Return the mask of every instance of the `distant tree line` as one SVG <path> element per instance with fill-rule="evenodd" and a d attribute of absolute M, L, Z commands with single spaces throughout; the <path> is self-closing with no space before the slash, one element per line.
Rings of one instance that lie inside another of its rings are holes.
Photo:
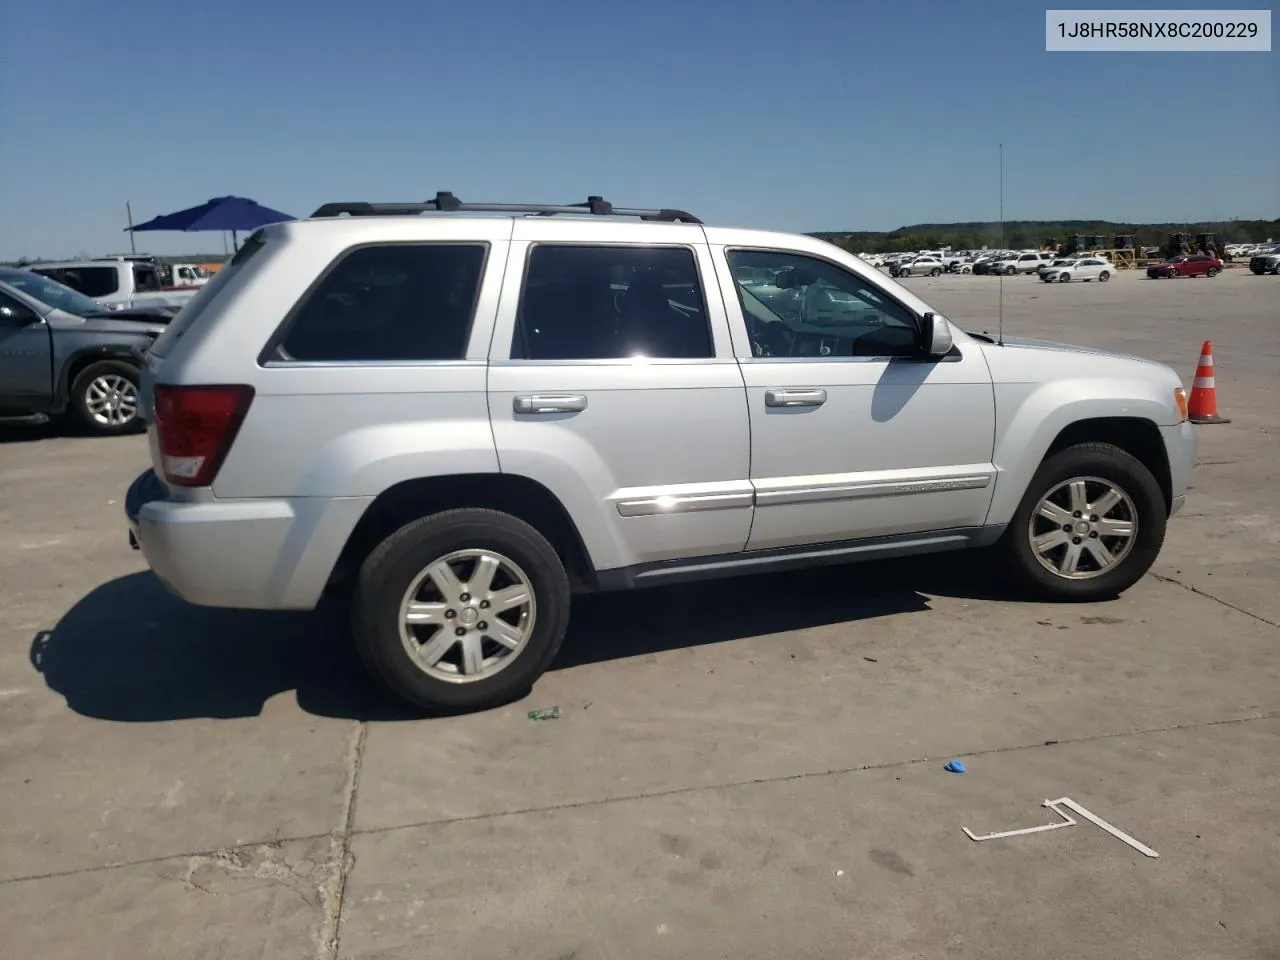
<path fill-rule="evenodd" d="M 1215 233 L 1221 243 L 1256 243 L 1275 238 L 1280 243 L 1280 219 L 1267 220 L 1237 220 L 1207 223 L 1167 223 L 1145 224 L 1098 221 L 1005 221 L 1002 240 L 999 223 L 981 222 L 912 225 L 885 232 L 868 231 L 824 232 L 811 234 L 853 252 L 886 252 L 930 249 L 1033 248 L 1064 243 L 1069 235 L 1103 235 L 1109 243 L 1117 235 L 1134 235 L 1139 246 L 1164 246 L 1171 233 Z"/>

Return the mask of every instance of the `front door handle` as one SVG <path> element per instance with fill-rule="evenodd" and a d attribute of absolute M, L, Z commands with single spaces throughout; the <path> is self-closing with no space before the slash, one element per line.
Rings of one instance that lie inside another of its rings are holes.
<path fill-rule="evenodd" d="M 559 394 L 555 395 L 538 395 L 516 396 L 513 402 L 513 408 L 516 414 L 549 414 L 571 412 L 581 412 L 587 408 L 587 396 L 578 394 Z"/>
<path fill-rule="evenodd" d="M 765 402 L 768 407 L 815 407 L 823 405 L 827 399 L 827 394 L 825 390 L 820 388 L 799 388 L 795 389 L 770 389 L 765 391 Z"/>

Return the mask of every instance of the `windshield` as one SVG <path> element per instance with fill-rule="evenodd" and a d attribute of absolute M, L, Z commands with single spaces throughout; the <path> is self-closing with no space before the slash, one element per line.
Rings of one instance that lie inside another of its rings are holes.
<path fill-rule="evenodd" d="M 33 272 L 21 270 L 13 270 L 0 273 L 0 280 L 47 305 L 77 316 L 84 317 L 105 312 L 102 305 L 69 287 Z"/>

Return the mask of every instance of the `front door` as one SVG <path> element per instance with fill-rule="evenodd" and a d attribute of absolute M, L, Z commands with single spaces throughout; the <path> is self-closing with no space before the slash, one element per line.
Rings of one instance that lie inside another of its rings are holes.
<path fill-rule="evenodd" d="M 601 571 L 650 562 L 742 551 L 752 518 L 748 420 L 742 376 L 732 354 L 723 302 L 700 227 L 689 225 L 617 224 L 593 234 L 592 244 L 575 243 L 575 221 L 516 220 L 491 352 L 489 383 L 490 414 L 501 470 L 533 479 L 555 494 L 576 523 L 595 568 Z"/>
<path fill-rule="evenodd" d="M 993 491 L 994 402 L 989 371 L 977 345 L 966 341 L 941 360 L 924 360 L 917 349 L 916 314 L 874 279 L 821 255 L 784 250 L 720 247 L 712 243 L 713 257 L 719 270 L 746 384 L 752 436 L 751 478 L 756 491 L 756 510 L 748 550 L 982 526 Z"/>
<path fill-rule="evenodd" d="M 33 308 L 13 297 L 0 292 L 0 408 L 20 413 L 45 412 L 52 401 L 52 373 L 51 336 L 47 324 Z"/>

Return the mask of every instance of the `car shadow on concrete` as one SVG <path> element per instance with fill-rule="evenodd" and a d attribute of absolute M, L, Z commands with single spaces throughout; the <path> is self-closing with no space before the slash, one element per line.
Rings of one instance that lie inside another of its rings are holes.
<path fill-rule="evenodd" d="M 30 648 L 30 663 L 77 714 L 119 722 L 154 722 L 201 717 L 226 718 L 257 716 L 269 698 L 294 690 L 300 708 L 319 716 L 382 721 L 418 719 L 417 714 L 394 703 L 369 681 L 347 636 L 345 607 L 328 599 L 312 613 L 240 611 L 194 607 L 169 594 L 148 571 L 110 581 L 83 597 L 52 629 L 36 635 Z M 553 670 L 706 644 L 927 610 L 928 594 L 1004 600 L 1005 594 L 967 564 L 936 558 L 919 558 L 872 565 L 853 565 L 578 598 L 570 630 Z"/>
<path fill-rule="evenodd" d="M 61 435 L 61 430 L 47 418 L 42 416 L 16 418 L 0 418 L 0 445 L 15 443 L 33 442 L 51 438 Z"/>

